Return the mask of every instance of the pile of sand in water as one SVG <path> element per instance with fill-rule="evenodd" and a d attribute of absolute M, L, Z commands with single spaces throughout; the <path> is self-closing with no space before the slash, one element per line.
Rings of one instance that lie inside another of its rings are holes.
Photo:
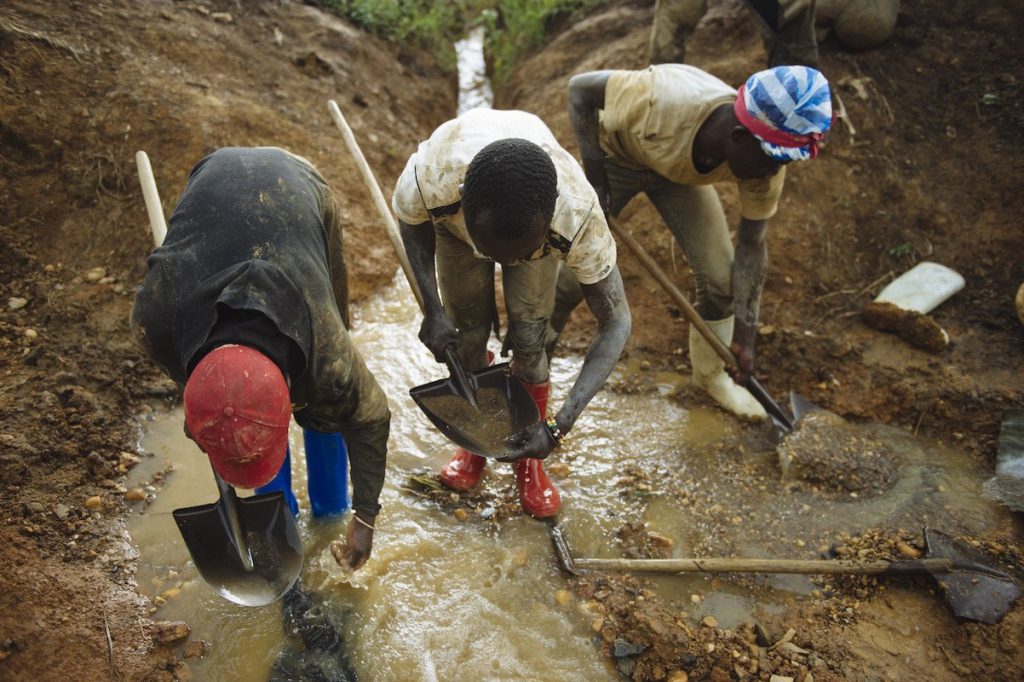
<path fill-rule="evenodd" d="M 812 410 L 800 420 L 796 429 L 777 448 L 783 479 L 808 483 L 826 492 L 853 493 L 866 497 L 879 494 L 889 489 L 896 483 L 903 459 L 899 452 L 833 413 L 822 410 Z"/>

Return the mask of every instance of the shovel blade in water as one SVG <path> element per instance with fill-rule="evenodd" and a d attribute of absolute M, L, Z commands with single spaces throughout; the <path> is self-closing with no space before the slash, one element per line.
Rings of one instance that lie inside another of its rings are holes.
<path fill-rule="evenodd" d="M 303 549 L 297 526 L 281 491 L 234 500 L 246 547 L 241 549 L 252 557 L 252 569 L 246 569 L 230 528 L 228 505 L 233 501 L 224 495 L 218 502 L 175 510 L 173 516 L 199 573 L 211 587 L 229 601 L 246 606 L 262 606 L 272 603 L 286 593 L 298 579 L 303 563 Z"/>
<path fill-rule="evenodd" d="M 451 378 L 436 381 L 410 389 L 411 397 L 430 420 L 449 440 L 477 455 L 492 458 L 503 457 L 506 453 L 505 438 L 538 421 L 539 412 L 533 399 L 519 380 L 512 376 L 508 362 L 469 372 L 477 385 L 476 398 L 479 407 L 475 408 L 463 396 Z"/>
<path fill-rule="evenodd" d="M 925 537 L 928 556 L 946 558 L 952 563 L 949 571 L 929 571 L 940 587 L 955 617 L 989 624 L 999 623 L 1021 594 L 1021 590 L 1011 576 L 987 565 L 988 558 L 944 533 L 930 528 L 925 528 Z"/>

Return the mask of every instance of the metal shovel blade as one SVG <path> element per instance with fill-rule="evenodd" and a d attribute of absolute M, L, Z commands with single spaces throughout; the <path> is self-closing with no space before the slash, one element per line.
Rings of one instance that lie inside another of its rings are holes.
<path fill-rule="evenodd" d="M 224 495 L 215 503 L 174 510 L 173 516 L 199 573 L 211 587 L 229 601 L 246 606 L 262 606 L 272 603 L 286 593 L 297 580 L 303 564 L 303 548 L 296 524 L 282 492 L 278 491 L 248 498 L 238 498 L 233 495 Z M 239 547 L 231 530 L 230 508 L 233 503 L 240 527 L 243 547 Z M 245 566 L 250 556 L 251 568 Z"/>
<path fill-rule="evenodd" d="M 477 385 L 476 398 L 479 408 L 474 408 L 462 395 L 451 378 L 440 380 L 412 388 L 409 394 L 427 417 L 449 440 L 475 454 L 490 458 L 500 458 L 506 454 L 504 439 L 539 420 L 539 412 L 533 399 L 519 380 L 513 377 L 508 363 L 502 363 L 469 373 Z"/>
<path fill-rule="evenodd" d="M 940 586 L 951 609 L 956 617 L 990 624 L 999 623 L 1021 594 L 1021 589 L 1009 575 L 986 565 L 987 557 L 940 531 L 926 527 L 925 536 L 928 558 L 947 558 L 951 564 L 948 570 L 930 570 L 929 572 Z"/>

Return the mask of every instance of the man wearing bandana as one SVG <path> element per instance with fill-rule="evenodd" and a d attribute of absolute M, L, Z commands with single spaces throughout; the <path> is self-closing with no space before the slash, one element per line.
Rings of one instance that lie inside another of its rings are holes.
<path fill-rule="evenodd" d="M 630 317 L 616 260 L 616 248 L 597 197 L 576 160 L 562 148 L 540 118 L 526 112 L 473 109 L 439 127 L 413 154 L 397 183 L 392 202 L 414 274 L 424 299 L 424 319 L 418 336 L 441 363 L 446 348 L 453 346 L 467 371 L 488 364 L 487 342 L 497 320 L 494 280 L 495 262 L 500 265 L 508 326 L 506 345 L 513 352 L 512 371 L 536 401 L 542 420 L 509 438 L 507 461 L 513 461 L 522 507 L 537 519 L 556 515 L 560 507 L 559 492 L 543 472 L 542 461 L 561 440 L 610 374 L 630 332 Z M 570 271 L 581 301 L 585 299 L 598 321 L 597 333 L 563 405 L 553 416 L 545 418 L 550 387 L 548 354 L 545 343 L 559 269 Z M 440 472 L 441 481 L 456 490 L 468 490 L 479 482 L 486 459 L 460 448 Z"/>
<path fill-rule="evenodd" d="M 740 384 L 754 371 L 754 347 L 760 298 L 767 260 L 766 231 L 768 220 L 775 214 L 783 186 L 786 164 L 816 157 L 818 143 L 831 126 L 832 112 L 829 84 L 820 71 L 804 66 L 780 66 L 753 74 L 738 91 L 699 68 L 665 63 L 639 71 L 600 71 L 574 75 L 569 84 L 570 119 L 576 133 L 584 169 L 605 211 L 616 216 L 637 193 L 646 193 L 686 255 L 695 276 L 698 310 L 718 337 L 736 353 L 739 369 L 733 379 L 725 372 L 724 363 L 692 326 L 688 343 L 694 382 L 727 410 L 750 419 L 765 419 L 764 409 Z M 557 336 L 580 297 L 570 272 L 561 272 L 550 336 Z M 734 249 L 723 209 L 712 183 L 735 182 L 739 192 L 741 217 Z"/>

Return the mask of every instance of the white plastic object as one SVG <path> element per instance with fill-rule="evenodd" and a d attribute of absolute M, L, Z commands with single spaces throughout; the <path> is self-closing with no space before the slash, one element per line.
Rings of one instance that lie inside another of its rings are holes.
<path fill-rule="evenodd" d="M 964 288 L 965 280 L 959 273 L 943 265 L 926 261 L 920 263 L 887 285 L 874 301 L 890 303 L 901 309 L 926 314 L 933 310 L 956 293 Z"/>

